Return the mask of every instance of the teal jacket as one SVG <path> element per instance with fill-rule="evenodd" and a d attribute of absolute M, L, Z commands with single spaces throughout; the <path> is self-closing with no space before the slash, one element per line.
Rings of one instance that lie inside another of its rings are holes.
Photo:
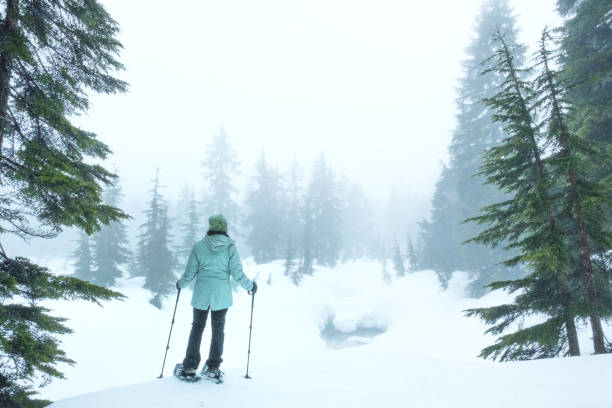
<path fill-rule="evenodd" d="M 250 291 L 253 287 L 253 282 L 245 276 L 237 249 L 233 240 L 223 235 L 207 235 L 193 246 L 185 271 L 177 283 L 180 288 L 186 288 L 192 280 L 196 278 L 191 304 L 194 308 L 204 310 L 211 308 L 211 310 L 219 310 L 229 308 L 233 303 L 230 276 L 246 290 Z"/>

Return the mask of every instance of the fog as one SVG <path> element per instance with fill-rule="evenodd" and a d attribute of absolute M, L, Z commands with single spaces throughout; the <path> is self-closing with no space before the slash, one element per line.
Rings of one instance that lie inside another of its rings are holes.
<path fill-rule="evenodd" d="M 401 197 L 404 222 L 400 229 L 415 234 L 417 221 L 428 216 L 429 202 L 454 129 L 455 91 L 466 46 L 470 40 L 480 0 L 425 2 L 380 0 L 374 1 L 236 1 L 204 2 L 192 0 L 148 1 L 104 0 L 104 4 L 123 29 L 120 38 L 125 48 L 120 58 L 127 68 L 119 75 L 131 85 L 128 93 L 120 95 L 92 95 L 90 111 L 75 122 L 94 132 L 115 152 L 105 166 L 117 169 L 126 196 L 123 208 L 138 220 L 145 205 L 150 182 L 158 165 L 166 197 L 172 202 L 187 183 L 199 192 L 203 186 L 201 163 L 209 139 L 223 126 L 241 161 L 241 178 L 236 184 L 246 192 L 256 158 L 264 151 L 268 161 L 284 170 L 295 156 L 308 175 L 314 159 L 323 153 L 338 176 L 346 176 L 362 185 L 379 219 L 386 218 L 390 194 Z M 552 0 L 512 0 L 523 43 L 534 44 L 545 25 L 555 26 L 561 23 Z"/>

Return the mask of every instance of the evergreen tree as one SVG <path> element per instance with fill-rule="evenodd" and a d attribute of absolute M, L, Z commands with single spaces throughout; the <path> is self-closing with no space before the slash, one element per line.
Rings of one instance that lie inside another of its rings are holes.
<path fill-rule="evenodd" d="M 302 255 L 300 265 L 296 270 L 292 278 L 292 279 L 297 286 L 304 275 L 312 275 L 314 272 L 313 263 L 314 265 L 313 244 L 313 226 L 314 222 L 313 217 L 313 212 L 310 200 L 306 199 L 304 203 L 303 212 L 304 223 L 302 245 Z"/>
<path fill-rule="evenodd" d="M 202 235 L 200 221 L 200 216 L 197 209 L 197 204 L 195 198 L 195 194 L 191 191 L 187 191 L 188 199 L 186 213 L 185 222 L 181 224 L 179 232 L 181 238 L 180 243 L 177 249 L 177 257 L 181 266 L 180 270 L 183 270 L 194 245 Z"/>
<path fill-rule="evenodd" d="M 327 165 L 322 155 L 314 167 L 312 178 L 309 187 L 305 205 L 308 209 L 309 217 L 305 223 L 309 224 L 310 245 L 313 260 L 322 265 L 334 266 L 339 259 L 342 245 L 342 223 L 339 192 L 333 171 Z"/>
<path fill-rule="evenodd" d="M 559 61 L 563 69 L 561 73 L 563 79 L 568 86 L 566 98 L 571 103 L 573 111 L 566 122 L 570 131 L 577 136 L 598 142 L 603 142 L 603 148 L 607 154 L 612 154 L 612 71 L 612 26 L 610 22 L 611 5 L 609 1 L 601 0 L 557 0 L 558 10 L 566 18 L 561 30 L 561 51 Z M 594 164 L 590 170 L 594 179 L 600 179 L 612 184 L 612 160 L 602 160 Z M 605 208 L 608 215 L 607 227 L 612 235 L 612 205 Z"/>
<path fill-rule="evenodd" d="M 290 242 L 293 250 L 296 254 L 300 252 L 300 242 L 303 237 L 304 219 L 303 221 L 304 213 L 303 212 L 304 208 L 303 173 L 297 161 L 294 157 L 286 177 L 283 202 L 285 207 L 283 225 L 283 236 L 286 241 Z"/>
<path fill-rule="evenodd" d="M 223 128 L 221 127 L 218 134 L 214 137 L 207 150 L 205 159 L 202 163 L 204 170 L 204 179 L 206 183 L 208 194 L 204 197 L 205 211 L 208 216 L 215 214 L 222 214 L 227 218 L 231 225 L 238 226 L 241 224 L 241 214 L 239 206 L 235 200 L 237 189 L 233 183 L 233 177 L 237 175 L 239 164 L 236 157 L 236 154 L 229 143 L 228 138 Z"/>
<path fill-rule="evenodd" d="M 79 236 L 77 249 L 73 252 L 72 256 L 75 260 L 74 267 L 75 267 L 74 276 L 80 279 L 90 281 L 93 277 L 93 258 L 91 252 L 91 248 L 88 235 L 84 232 L 80 232 Z"/>
<path fill-rule="evenodd" d="M 561 30 L 562 35 L 560 60 L 563 68 L 563 78 L 569 86 L 567 98 L 575 108 L 575 112 L 569 120 L 568 127 L 577 135 L 593 140 L 612 143 L 612 79 L 612 26 L 610 22 L 611 5 L 609 1 L 601 0 L 557 0 L 558 10 L 567 18 Z M 612 165 L 608 162 L 599 164 L 605 167 L 609 176 L 612 169 Z"/>
<path fill-rule="evenodd" d="M 546 132 L 547 145 L 555 148 L 548 161 L 558 183 L 556 201 L 564 203 L 567 219 L 574 225 L 566 236 L 574 234 L 573 245 L 579 254 L 579 269 L 581 270 L 589 309 L 589 316 L 593 333 L 594 348 L 596 353 L 606 353 L 606 348 L 600 315 L 612 315 L 612 308 L 602 309 L 602 303 L 612 305 L 612 299 L 609 282 L 602 276 L 598 279 L 592 261 L 595 248 L 605 253 L 612 249 L 612 240 L 606 226 L 606 219 L 603 205 L 612 203 L 612 190 L 598 179 L 594 179 L 591 169 L 594 163 L 609 161 L 611 157 L 601 153 L 600 143 L 577 136 L 569 129 L 569 104 L 566 95 L 567 85 L 561 81 L 559 73 L 552 69 L 555 59 L 553 52 L 549 47 L 552 37 L 546 29 L 542 35 L 539 52 L 536 59 L 539 74 L 535 81 L 537 94 L 539 95 L 538 104 L 543 116 L 541 126 Z"/>
<path fill-rule="evenodd" d="M 138 248 L 136 264 L 137 271 L 131 276 L 145 276 L 145 282 L 143 287 L 149 290 L 154 294 L 149 303 L 161 309 L 163 298 L 173 290 L 176 278 L 174 273 L 175 259 L 169 248 L 170 243 L 168 210 L 165 201 L 160 193 L 159 176 L 157 171 L 150 194 L 149 208 L 145 212 L 146 218 L 145 223 L 140 226 L 141 233 L 138 238 Z"/>
<path fill-rule="evenodd" d="M 367 199 L 360 185 L 354 182 L 346 181 L 343 183 L 342 196 L 342 225 L 343 261 L 347 261 L 362 258 L 372 253 L 371 248 L 373 244 L 374 227 L 372 221 L 373 215 Z"/>
<path fill-rule="evenodd" d="M 419 269 L 417 254 L 413 243 L 411 239 L 409 237 L 407 240 L 406 255 L 406 257 L 408 261 L 408 266 L 409 264 L 408 270 L 412 272 L 413 272 Z"/>
<path fill-rule="evenodd" d="M 127 217 L 123 212 L 102 202 L 102 186 L 111 182 L 115 175 L 96 163 L 110 155 L 109 147 L 97 140 L 94 134 L 73 125 L 70 118 L 87 111 L 89 92 L 114 93 L 124 91 L 127 85 L 109 73 L 122 67 L 115 57 L 122 46 L 117 40 L 118 26 L 98 1 L 35 0 L 6 0 L 0 15 L 0 185 L 0 236 L 15 234 L 25 238 L 34 237 L 53 238 L 65 227 L 77 227 L 91 235 L 104 224 Z M 70 333 L 63 319 L 54 315 L 40 304 L 49 299 L 87 300 L 92 302 L 120 298 L 120 294 L 71 277 L 59 276 L 20 257 L 11 258 L 0 246 L 0 407 L 42 407 L 48 402 L 33 399 L 32 384 L 63 376 L 55 364 L 72 362 L 60 348 L 56 335 Z"/>
<path fill-rule="evenodd" d="M 263 263 L 282 258 L 282 250 L 283 216 L 284 212 L 282 198 L 282 193 L 279 173 L 274 169 L 270 168 L 262 154 L 256 166 L 255 183 L 256 189 L 251 192 L 247 200 L 247 204 L 250 208 L 251 212 L 246 220 L 246 224 L 251 227 L 247 242 L 252 251 L 256 263 Z"/>
<path fill-rule="evenodd" d="M 295 272 L 296 260 L 296 256 L 294 246 L 291 240 L 288 240 L 285 255 L 284 276 L 292 276 Z"/>
<path fill-rule="evenodd" d="M 406 271 L 404 264 L 404 260 L 402 256 L 401 251 L 396 238 L 394 241 L 394 253 L 393 258 L 394 268 L 398 276 L 401 277 L 405 275 Z"/>
<path fill-rule="evenodd" d="M 103 227 L 93 237 L 93 259 L 95 267 L 91 278 L 87 279 L 92 283 L 108 287 L 115 285 L 115 279 L 121 277 L 124 273 L 117 267 L 128 262 L 131 256 L 128 244 L 126 226 L 120 221 L 114 221 Z M 118 206 L 122 195 L 121 189 L 117 182 L 107 189 L 105 196 L 105 203 L 110 206 Z"/>
<path fill-rule="evenodd" d="M 573 293 L 575 277 L 568 265 L 568 247 L 564 237 L 564 232 L 559 223 L 559 208 L 555 206 L 551 194 L 553 180 L 542 159 L 541 138 L 533 115 L 537 95 L 531 84 L 522 79 L 521 72 L 514 57 L 514 49 L 498 34 L 500 47 L 490 61 L 492 65 L 489 69 L 498 73 L 505 78 L 498 94 L 486 100 L 487 105 L 495 111 L 495 119 L 505 125 L 506 137 L 501 144 L 488 150 L 482 168 L 482 174 L 487 176 L 488 183 L 494 183 L 505 191 L 514 194 L 511 198 L 483 209 L 483 215 L 471 219 L 490 226 L 473 240 L 493 247 L 510 241 L 506 248 L 518 248 L 519 254 L 505 263 L 509 265 L 524 263 L 531 271 L 525 278 L 495 282 L 490 285 L 492 289 L 503 289 L 518 294 L 512 304 L 468 310 L 468 315 L 479 317 L 492 326 L 486 331 L 495 334 L 501 334 L 510 329 L 512 323 L 523 316 L 540 313 L 548 317 L 545 322 L 528 327 L 522 327 L 514 332 L 501 336 L 495 344 L 484 349 L 480 356 L 511 360 L 516 360 L 557 356 L 567 350 L 570 355 L 580 355 L 575 323 L 576 311 L 583 306 Z"/>
<path fill-rule="evenodd" d="M 485 248 L 474 243 L 462 244 L 481 230 L 476 224 L 462 224 L 462 221 L 477 214 L 478 209 L 503 200 L 505 195 L 493 185 L 486 185 L 483 176 L 476 176 L 482 163 L 482 153 L 500 142 L 503 136 L 500 126 L 492 120 L 492 114 L 482 102 L 482 98 L 489 98 L 493 96 L 503 80 L 496 72 L 482 74 L 481 62 L 493 54 L 495 45 L 490 39 L 499 29 L 511 43 L 515 41 L 516 33 L 515 21 L 507 0 L 486 0 L 483 5 L 476 26 L 476 35 L 467 49 L 468 59 L 463 63 L 464 75 L 460 82 L 457 101 L 458 112 L 457 119 L 458 123 L 451 142 L 449 166 L 443 168 L 432 202 L 430 221 L 421 223 L 424 267 L 434 269 L 439 275 L 441 283 L 445 288 L 454 270 L 469 271 L 473 280 L 467 292 L 474 297 L 484 295 L 486 283 L 512 276 L 516 272 L 500 263 L 507 255 L 500 249 Z M 521 60 L 521 54 L 515 57 Z"/>

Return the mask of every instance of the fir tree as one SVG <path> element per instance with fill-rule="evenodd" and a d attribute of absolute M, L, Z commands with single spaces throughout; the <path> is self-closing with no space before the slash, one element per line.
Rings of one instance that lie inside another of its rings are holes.
<path fill-rule="evenodd" d="M 284 213 L 283 228 L 283 236 L 286 241 L 290 242 L 293 250 L 296 254 L 300 252 L 300 243 L 303 237 L 304 232 L 303 230 L 304 226 L 303 213 L 304 206 L 303 175 L 302 171 L 296 159 L 294 158 L 285 179 L 284 197 L 283 200 L 285 209 Z"/>
<path fill-rule="evenodd" d="M 521 71 L 516 65 L 514 48 L 506 43 L 502 35 L 495 37 L 501 46 L 490 60 L 491 69 L 504 77 L 499 93 L 484 102 L 495 111 L 494 119 L 505 125 L 506 136 L 500 145 L 487 150 L 481 174 L 486 175 L 488 183 L 494 183 L 505 191 L 514 194 L 511 198 L 483 209 L 483 215 L 471 219 L 490 226 L 473 240 L 494 247 L 508 241 L 506 248 L 517 248 L 520 254 L 506 261 L 507 265 L 526 264 L 531 271 L 525 278 L 491 283 L 490 287 L 494 289 L 504 289 L 512 293 L 518 293 L 513 303 L 494 307 L 468 310 L 468 316 L 478 316 L 492 326 L 486 331 L 495 334 L 501 334 L 508 330 L 513 322 L 523 316 L 538 313 L 548 316 L 545 322 L 501 336 L 495 344 L 484 349 L 480 356 L 511 360 L 530 359 L 556 356 L 566 351 L 571 355 L 580 355 L 575 323 L 576 310 L 581 306 L 572 291 L 574 277 L 568 267 L 568 248 L 564 239 L 564 232 L 559 225 L 559 210 L 554 204 L 550 193 L 553 182 L 542 158 L 539 134 L 533 111 L 537 96 L 531 84 L 522 79 Z"/>
<path fill-rule="evenodd" d="M 77 249 L 73 252 L 72 256 L 75 260 L 74 267 L 75 267 L 74 276 L 82 280 L 91 281 L 93 277 L 93 258 L 91 253 L 91 249 L 89 237 L 86 233 L 80 231 Z"/>
<path fill-rule="evenodd" d="M 406 257 L 408 261 L 408 266 L 409 264 L 408 270 L 412 272 L 416 271 L 419 267 L 418 264 L 418 260 L 415 248 L 413 243 L 411 239 L 409 237 L 407 240 L 406 255 Z"/>
<path fill-rule="evenodd" d="M 558 10 L 566 19 L 561 31 L 562 35 L 560 61 L 563 68 L 562 77 L 569 86 L 566 97 L 576 110 L 567 125 L 575 134 L 592 140 L 612 143 L 612 86 L 612 26 L 609 21 L 612 8 L 608 0 L 557 0 Z M 606 169 L 609 176 L 612 166 L 608 163 L 598 163 Z"/>
<path fill-rule="evenodd" d="M 103 204 L 102 197 L 103 185 L 112 182 L 114 175 L 98 163 L 110 154 L 109 147 L 97 140 L 94 134 L 73 125 L 70 119 L 87 111 L 89 92 L 114 93 L 124 91 L 127 85 L 113 76 L 112 72 L 123 67 L 115 58 L 122 45 L 117 41 L 118 26 L 98 1 L 41 0 L 37 1 L 9 0 L 3 2 L 3 12 L 0 16 L 0 182 L 2 189 L 0 200 L 0 235 L 16 234 L 26 239 L 32 237 L 54 238 L 64 227 L 76 227 L 91 235 L 106 223 L 128 217 L 119 209 Z M 50 313 L 41 303 L 49 299 L 82 299 L 94 302 L 119 298 L 120 294 L 71 277 L 59 276 L 20 257 L 12 258 L 0 248 L 0 407 L 42 407 L 46 402 L 33 399 L 33 384 L 63 376 L 55 365 L 62 362 L 73 363 L 60 348 L 56 335 L 69 333 L 65 320 Z"/>
<path fill-rule="evenodd" d="M 95 267 L 91 279 L 86 279 L 93 283 L 103 286 L 110 287 L 114 285 L 116 279 L 121 277 L 124 273 L 117 267 L 128 262 L 131 256 L 128 244 L 127 234 L 125 225 L 120 221 L 114 221 L 103 228 L 93 236 L 93 258 Z M 105 196 L 105 203 L 110 206 L 118 206 L 122 196 L 121 187 L 116 183 L 107 189 Z"/>
<path fill-rule="evenodd" d="M 223 128 L 221 127 L 218 134 L 214 137 L 207 150 L 205 160 L 201 163 L 204 170 L 204 178 L 207 187 L 208 193 L 204 198 L 204 204 L 205 210 L 208 216 L 215 214 L 223 214 L 228 220 L 231 225 L 238 226 L 241 224 L 241 214 L 239 206 L 235 200 L 237 189 L 233 183 L 233 179 L 238 173 L 239 164 L 237 160 L 236 155 L 230 144 L 227 136 Z"/>
<path fill-rule="evenodd" d="M 397 274 L 397 276 L 401 277 L 405 275 L 406 271 L 404 264 L 404 260 L 402 256 L 401 251 L 396 238 L 394 241 L 393 259 L 394 267 L 394 268 Z"/>
<path fill-rule="evenodd" d="M 183 269 L 192 250 L 193 246 L 200 237 L 201 233 L 200 218 L 197 208 L 197 204 L 195 199 L 195 195 L 192 191 L 188 191 L 187 194 L 188 198 L 186 212 L 185 222 L 180 225 L 179 233 L 182 238 L 177 249 L 177 257 L 183 267 Z"/>
<path fill-rule="evenodd" d="M 314 265 L 313 246 L 313 214 L 310 200 L 306 199 L 304 203 L 303 212 L 304 225 L 302 243 L 302 255 L 300 265 L 296 270 L 293 276 L 293 281 L 298 285 L 304 275 L 312 275 L 314 272 L 313 263 Z"/>
<path fill-rule="evenodd" d="M 604 253 L 612 249 L 612 240 L 606 228 L 606 219 L 603 206 L 612 202 L 611 188 L 597 179 L 593 179 L 592 164 L 604 162 L 612 159 L 602 154 L 596 142 L 575 135 L 569 128 L 569 104 L 566 95 L 567 86 L 560 79 L 560 74 L 551 68 L 555 58 L 549 44 L 553 39 L 546 29 L 542 35 L 536 61 L 539 74 L 535 81 L 537 93 L 539 97 L 537 105 L 542 112 L 543 119 L 541 125 L 546 131 L 547 144 L 556 150 L 548 160 L 550 168 L 558 175 L 557 180 L 559 184 L 556 200 L 565 204 L 565 212 L 571 217 L 567 217 L 574 225 L 571 231 L 575 237 L 573 241 L 580 258 L 579 266 L 581 270 L 589 308 L 589 316 L 593 333 L 594 348 L 596 353 L 606 353 L 606 348 L 601 321 L 601 313 L 611 315 L 612 309 L 604 311 L 598 298 L 604 297 L 606 304 L 612 304 L 612 298 L 608 282 L 601 277 L 597 279 L 592 261 L 594 246 Z M 559 183 L 564 178 L 565 182 Z"/>
<path fill-rule="evenodd" d="M 319 265 L 334 266 L 339 259 L 342 245 L 342 224 L 339 191 L 333 172 L 327 165 L 322 155 L 314 167 L 312 178 L 309 187 L 305 205 L 308 209 L 309 219 L 305 222 L 309 223 L 310 245 L 313 260 L 316 260 Z"/>
<path fill-rule="evenodd" d="M 246 225 L 252 227 L 247 240 L 252 252 L 256 263 L 265 263 L 282 257 L 281 247 L 283 228 L 283 207 L 280 177 L 277 171 L 268 165 L 263 154 L 256 165 L 255 185 L 256 189 L 251 192 L 247 200 L 251 212 L 246 220 Z"/>
<path fill-rule="evenodd" d="M 493 97 L 503 80 L 495 71 L 482 75 L 481 62 L 493 54 L 495 45 L 490 39 L 499 30 L 503 32 L 509 42 L 515 42 L 516 32 L 515 21 L 507 0 L 488 0 L 483 4 L 476 26 L 476 35 L 467 49 L 468 59 L 463 63 L 464 75 L 460 82 L 457 101 L 457 127 L 453 134 L 450 150 L 450 164 L 443 169 L 433 197 L 430 221 L 421 223 L 424 267 L 435 269 L 444 288 L 454 270 L 469 271 L 473 280 L 467 292 L 474 297 L 485 294 L 485 285 L 493 281 L 511 276 L 517 272 L 500 263 L 507 255 L 500 249 L 488 249 L 474 243 L 463 244 L 466 240 L 481 231 L 477 225 L 461 224 L 464 219 L 476 216 L 478 209 L 504 199 L 504 194 L 493 185 L 485 185 L 484 177 L 476 176 L 482 163 L 482 152 L 498 144 L 503 137 L 500 125 L 492 120 L 492 113 L 482 102 L 483 98 Z M 520 60 L 523 55 L 519 54 L 515 57 Z"/>
<path fill-rule="evenodd" d="M 374 239 L 374 228 L 372 220 L 373 216 L 369 203 L 360 185 L 356 183 L 345 180 L 343 184 L 342 195 L 342 233 L 343 261 L 348 261 L 366 257 L 372 253 L 371 249 Z"/>
<path fill-rule="evenodd" d="M 161 309 L 163 298 L 173 290 L 176 277 L 174 273 L 175 259 L 169 248 L 170 241 L 168 211 L 166 203 L 160 193 L 159 177 L 158 172 L 153 182 L 153 187 L 150 191 L 149 209 L 145 211 L 146 219 L 140 228 L 141 232 L 139 236 L 136 267 L 138 271 L 132 276 L 145 276 L 145 282 L 143 287 L 149 290 L 154 294 L 149 303 Z"/>

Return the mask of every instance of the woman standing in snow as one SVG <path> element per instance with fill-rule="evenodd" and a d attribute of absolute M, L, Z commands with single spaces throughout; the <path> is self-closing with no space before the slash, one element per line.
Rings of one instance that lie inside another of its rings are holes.
<path fill-rule="evenodd" d="M 177 289 L 186 288 L 194 278 L 195 282 L 191 304 L 193 308 L 193 321 L 185 358 L 177 375 L 186 378 L 194 378 L 201 359 L 200 352 L 201 341 L 209 310 L 211 311 L 212 336 L 208 358 L 202 371 L 202 375 L 221 382 L 223 373 L 219 369 L 222 359 L 224 336 L 225 317 L 228 309 L 233 303 L 230 276 L 252 295 L 257 291 L 257 284 L 245 277 L 235 243 L 227 234 L 227 221 L 224 216 L 219 214 L 209 217 L 209 229 L 205 237 L 194 245 L 188 260 L 186 270 L 176 284 Z"/>

